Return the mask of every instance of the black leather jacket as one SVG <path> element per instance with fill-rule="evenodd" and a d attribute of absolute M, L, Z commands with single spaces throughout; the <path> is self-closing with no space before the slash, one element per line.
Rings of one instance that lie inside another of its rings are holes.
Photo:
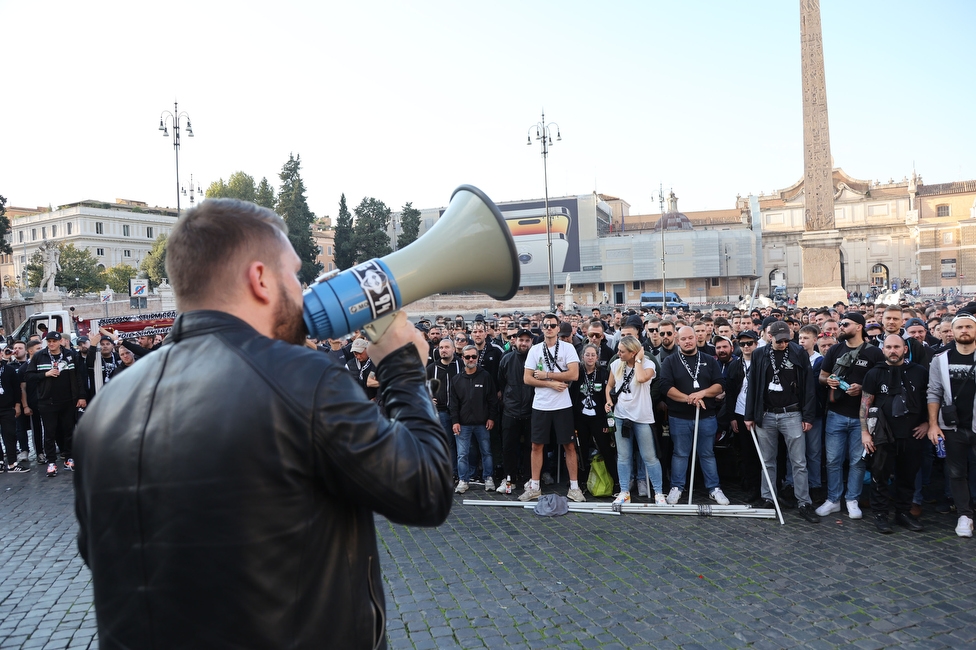
<path fill-rule="evenodd" d="M 812 424 L 817 416 L 814 380 L 808 353 L 798 344 L 789 341 L 787 357 L 796 367 L 796 393 L 799 400 L 802 422 Z M 749 376 L 749 381 L 744 421 L 756 421 L 760 427 L 765 413 L 764 400 L 767 384 L 765 380 L 767 371 L 771 366 L 770 357 L 771 346 L 762 346 L 753 353 Z"/>
<path fill-rule="evenodd" d="M 410 346 L 390 353 L 377 368 L 382 400 L 391 419 L 384 418 L 345 369 L 321 352 L 263 337 L 243 321 L 223 312 L 197 311 L 178 315 L 166 345 L 132 366 L 121 380 L 110 382 L 95 398 L 75 432 L 75 480 L 80 554 L 92 571 L 100 648 L 386 648 L 384 596 L 374 526 L 374 511 L 397 523 L 433 526 L 446 520 L 452 501 L 452 471 L 447 440 L 425 388 L 423 366 Z"/>

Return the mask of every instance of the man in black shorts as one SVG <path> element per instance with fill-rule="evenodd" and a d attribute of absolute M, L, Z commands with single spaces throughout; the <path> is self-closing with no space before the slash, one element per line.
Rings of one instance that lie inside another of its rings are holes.
<path fill-rule="evenodd" d="M 550 439 L 551 432 L 555 428 L 556 442 L 564 448 L 566 464 L 570 478 L 570 488 L 566 497 L 577 502 L 586 501 L 578 484 L 578 471 L 577 456 L 573 440 L 575 426 L 571 399 L 568 386 L 578 378 L 579 358 L 573 346 L 558 339 L 560 321 L 555 314 L 546 314 L 542 320 L 543 341 L 535 345 L 529 350 L 524 366 L 524 383 L 535 388 L 532 409 L 531 438 L 531 478 L 528 486 L 518 500 L 523 501 L 538 499 L 541 495 L 540 478 L 543 460 L 543 449 Z"/>

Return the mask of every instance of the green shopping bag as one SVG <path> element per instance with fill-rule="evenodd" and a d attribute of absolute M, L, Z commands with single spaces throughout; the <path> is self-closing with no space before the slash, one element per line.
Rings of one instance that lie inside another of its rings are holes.
<path fill-rule="evenodd" d="M 587 490 L 592 496 L 599 497 L 606 497 L 612 495 L 613 487 L 613 481 L 607 469 L 602 455 L 598 454 L 591 459 L 589 475 L 587 481 Z"/>

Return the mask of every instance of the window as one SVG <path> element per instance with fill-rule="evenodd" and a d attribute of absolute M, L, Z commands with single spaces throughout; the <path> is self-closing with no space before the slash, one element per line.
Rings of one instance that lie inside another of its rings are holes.
<path fill-rule="evenodd" d="M 943 245 L 949 245 L 953 244 L 954 236 L 954 232 L 944 232 L 942 235 Z"/>
<path fill-rule="evenodd" d="M 96 234 L 104 234 L 103 222 L 96 222 L 95 225 Z"/>
<path fill-rule="evenodd" d="M 123 257 L 128 258 L 132 257 L 131 256 L 131 251 L 127 249 L 123 250 Z"/>
<path fill-rule="evenodd" d="M 47 229 L 46 227 L 42 227 L 42 239 L 47 239 Z"/>
<path fill-rule="evenodd" d="M 51 228 L 51 233 L 52 237 L 56 237 L 57 235 L 57 225 L 52 225 Z"/>
<path fill-rule="evenodd" d="M 72 223 L 68 222 L 66 226 L 67 230 L 67 235 L 71 235 L 73 227 L 72 228 Z"/>
<path fill-rule="evenodd" d="M 20 259 L 20 263 L 22 264 L 26 264 L 26 258 L 25 256 L 21 256 Z"/>
<path fill-rule="evenodd" d="M 104 256 L 104 248 L 97 248 L 96 251 L 96 255 L 99 256 Z"/>
<path fill-rule="evenodd" d="M 153 229 L 152 227 L 148 227 L 146 228 L 147 238 L 148 238 L 152 239 L 154 236 Z"/>
<path fill-rule="evenodd" d="M 127 236 L 126 237 L 130 236 L 130 226 L 128 225 L 123 225 L 123 236 Z"/>
<path fill-rule="evenodd" d="M 330 262 L 329 265 L 329 271 L 333 271 L 334 269 L 334 264 Z"/>
<path fill-rule="evenodd" d="M 19 242 L 23 243 L 24 241 L 24 231 L 20 230 L 22 231 L 19 231 Z"/>
<path fill-rule="evenodd" d="M 601 282 L 599 283 L 598 284 L 598 291 L 605 291 L 605 283 Z"/>
<path fill-rule="evenodd" d="M 37 239 L 37 232 L 36 228 L 32 228 L 31 231 L 31 240 L 34 241 Z"/>
<path fill-rule="evenodd" d="M 950 206 L 946 204 L 947 205 L 937 205 L 937 217 L 946 217 L 950 216 Z"/>
<path fill-rule="evenodd" d="M 714 277 L 710 279 L 710 286 L 715 287 L 719 287 L 720 285 L 720 278 Z"/>
<path fill-rule="evenodd" d="M 641 289 L 641 282 L 639 281 L 633 281 L 632 286 L 632 290 L 636 291 L 640 291 Z"/>
<path fill-rule="evenodd" d="M 331 256 L 333 255 L 333 248 L 330 244 L 327 248 L 328 252 L 328 255 Z"/>

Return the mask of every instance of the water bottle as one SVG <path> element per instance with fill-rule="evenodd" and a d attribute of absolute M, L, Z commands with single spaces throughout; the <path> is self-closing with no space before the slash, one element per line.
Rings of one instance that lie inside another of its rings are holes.
<path fill-rule="evenodd" d="M 835 379 L 839 381 L 838 387 L 840 390 L 847 391 L 851 386 L 849 383 L 839 377 L 835 374 L 831 374 L 830 378 Z"/>

